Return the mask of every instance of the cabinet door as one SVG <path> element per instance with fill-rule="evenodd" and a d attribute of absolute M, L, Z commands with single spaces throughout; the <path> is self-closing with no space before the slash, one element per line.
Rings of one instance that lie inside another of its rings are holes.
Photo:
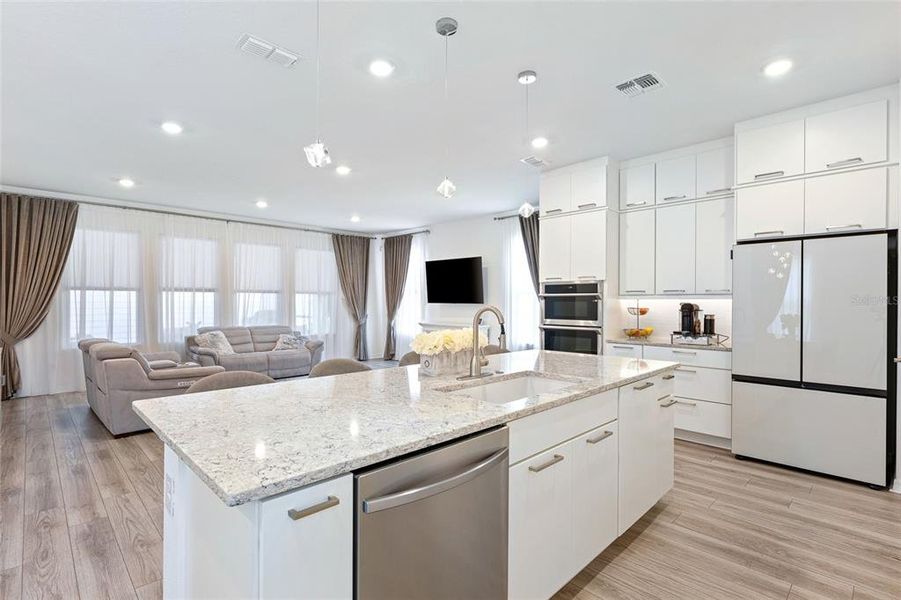
<path fill-rule="evenodd" d="M 574 575 L 597 556 L 617 537 L 618 453 L 617 423 L 614 421 L 591 431 L 571 441 L 573 492 L 572 517 L 573 521 L 573 548 L 570 574 Z"/>
<path fill-rule="evenodd" d="M 657 486 L 655 503 L 673 487 L 674 479 L 674 413 L 677 400 L 672 394 L 672 386 L 668 389 L 662 389 L 656 393 L 655 449 L 656 469 L 655 481 Z"/>
<path fill-rule="evenodd" d="M 601 208 L 607 206 L 606 195 L 606 167 L 595 167 L 574 172 L 571 177 L 572 195 L 571 210 L 589 210 L 593 208 Z"/>
<path fill-rule="evenodd" d="M 540 209 L 539 214 L 542 216 L 561 213 L 571 210 L 571 198 L 572 194 L 571 183 L 571 177 L 569 173 L 541 175 L 539 194 L 539 203 Z"/>
<path fill-rule="evenodd" d="M 353 593 L 353 475 L 345 475 L 336 479 L 317 484 L 262 502 L 260 544 L 260 598 L 337 599 L 350 598 Z"/>
<path fill-rule="evenodd" d="M 736 190 L 736 230 L 737 240 L 796 235 L 803 233 L 804 217 L 804 180 L 798 180 Z"/>
<path fill-rule="evenodd" d="M 548 599 L 571 577 L 568 573 L 571 562 L 572 532 L 572 458 L 569 444 L 563 444 L 510 467 L 509 480 L 509 532 L 508 597 L 512 599 Z"/>
<path fill-rule="evenodd" d="M 621 294 L 631 295 L 640 294 L 652 294 L 654 290 L 654 266 L 655 256 L 654 247 L 655 231 L 654 224 L 656 211 L 651 210 L 624 213 L 620 217 L 620 288 Z"/>
<path fill-rule="evenodd" d="M 571 217 L 567 216 L 541 219 L 540 226 L 541 230 L 539 256 L 539 268 L 541 281 L 565 281 L 571 279 L 570 267 L 571 263 Z"/>
<path fill-rule="evenodd" d="M 730 197 L 696 203 L 696 289 L 698 293 L 711 294 L 724 294 L 731 293 L 732 275 L 732 264 L 730 253 L 734 240 L 733 212 L 734 200 Z"/>
<path fill-rule="evenodd" d="M 619 473 L 618 534 L 622 534 L 656 503 L 660 486 L 657 481 L 658 471 L 658 462 L 656 458 L 658 419 L 659 408 L 657 402 L 660 378 L 656 377 L 619 388 Z"/>
<path fill-rule="evenodd" d="M 656 204 L 691 199 L 696 197 L 696 159 L 694 155 L 659 161 L 656 165 Z"/>
<path fill-rule="evenodd" d="M 607 210 L 600 210 L 577 215 L 571 216 L 571 247 L 572 261 L 571 276 L 574 280 L 593 279 L 606 280 L 606 224 Z"/>
<path fill-rule="evenodd" d="M 888 142 L 888 112 L 887 99 L 806 118 L 806 154 L 805 169 L 807 173 L 854 165 L 883 161 L 887 160 Z"/>
<path fill-rule="evenodd" d="M 700 198 L 729 193 L 734 183 L 734 147 L 720 148 L 697 154 L 697 197 Z"/>
<path fill-rule="evenodd" d="M 811 178 L 806 181 L 804 209 L 805 210 L 804 229 L 805 233 L 848 231 L 859 229 L 881 229 L 886 227 L 888 191 L 887 168 L 861 170 Z"/>
<path fill-rule="evenodd" d="M 655 285 L 657 294 L 671 294 L 682 295 L 695 292 L 695 204 L 657 208 L 656 223 L 656 264 Z"/>
<path fill-rule="evenodd" d="M 620 209 L 636 208 L 640 206 L 649 206 L 655 204 L 655 164 L 650 164 L 630 167 L 620 170 Z"/>
<path fill-rule="evenodd" d="M 804 173 L 804 160 L 805 144 L 803 119 L 781 124 L 737 132 L 736 137 L 737 183 L 745 183 Z"/>

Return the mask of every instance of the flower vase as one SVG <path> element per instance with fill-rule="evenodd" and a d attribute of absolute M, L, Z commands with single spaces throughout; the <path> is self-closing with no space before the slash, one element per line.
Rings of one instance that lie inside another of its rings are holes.
<path fill-rule="evenodd" d="M 472 349 L 462 350 L 463 351 L 452 352 L 448 350 L 443 351 L 437 354 L 427 355 L 421 355 L 420 360 L 420 373 L 427 376 L 441 376 L 468 373 L 473 355 Z"/>

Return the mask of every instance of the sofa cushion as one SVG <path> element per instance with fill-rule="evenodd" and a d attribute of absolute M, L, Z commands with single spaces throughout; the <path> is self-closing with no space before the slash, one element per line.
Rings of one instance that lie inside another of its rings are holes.
<path fill-rule="evenodd" d="M 275 347 L 277 341 L 280 335 L 285 334 L 293 334 L 292 328 L 285 326 L 258 326 L 248 328 L 253 342 L 253 350 L 259 352 L 272 351 Z"/>
<path fill-rule="evenodd" d="M 208 332 L 195 336 L 195 341 L 199 347 L 214 350 L 220 356 L 224 356 L 236 353 L 231 344 L 223 332 L 218 330 Z"/>
<path fill-rule="evenodd" d="M 273 349 L 275 351 L 296 350 L 304 348 L 304 340 L 300 339 L 292 334 L 279 334 L 278 338 Z"/>
<path fill-rule="evenodd" d="M 226 336 L 235 353 L 245 353 L 254 351 L 253 343 L 251 337 L 250 330 L 246 327 L 225 327 L 207 326 L 198 329 L 198 334 L 201 334 L 213 331 L 220 331 Z"/>
<path fill-rule="evenodd" d="M 261 352 L 245 352 L 243 353 L 237 353 L 225 356 L 220 356 L 219 364 L 229 371 L 244 370 L 263 373 L 267 373 L 268 369 L 268 364 L 267 353 Z"/>
<path fill-rule="evenodd" d="M 289 371 L 302 370 L 310 366 L 311 362 L 311 354 L 307 349 L 300 350 L 286 350 L 275 352 L 267 353 L 268 359 L 268 367 L 270 372 L 274 371 L 278 372 L 283 371 Z"/>

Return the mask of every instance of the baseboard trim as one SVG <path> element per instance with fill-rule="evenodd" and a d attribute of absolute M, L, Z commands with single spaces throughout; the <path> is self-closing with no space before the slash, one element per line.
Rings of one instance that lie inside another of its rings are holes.
<path fill-rule="evenodd" d="M 695 432 L 679 429 L 674 429 L 674 438 L 682 440 L 697 443 L 724 449 L 731 450 L 731 439 Z"/>
<path fill-rule="evenodd" d="M 896 477 L 895 482 L 893 486 L 889 491 L 893 493 L 895 493 L 901 495 L 901 479 L 900 481 L 898 477 Z"/>

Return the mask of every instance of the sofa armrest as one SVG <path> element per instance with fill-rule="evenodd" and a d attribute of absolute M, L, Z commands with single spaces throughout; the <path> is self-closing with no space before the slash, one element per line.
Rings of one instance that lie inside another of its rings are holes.
<path fill-rule="evenodd" d="M 192 355 L 199 357 L 207 357 L 211 358 L 214 364 L 219 364 L 219 356 L 217 351 L 210 348 L 204 348 L 196 346 L 192 346 L 189 350 Z"/>
<path fill-rule="evenodd" d="M 181 356 L 176 351 L 160 351 L 158 352 L 143 352 L 141 353 L 148 362 L 167 360 L 177 363 L 181 362 Z"/>
<path fill-rule="evenodd" d="M 320 340 L 307 340 L 304 344 L 310 353 L 311 357 L 311 367 L 319 363 L 321 359 L 324 347 L 324 342 Z"/>
<path fill-rule="evenodd" d="M 148 363 L 152 371 L 153 370 L 162 369 L 173 368 L 178 366 L 178 362 L 171 360 L 162 359 L 158 360 L 149 360 Z"/>
<path fill-rule="evenodd" d="M 218 366 L 198 366 L 196 367 L 188 366 L 186 367 L 179 367 L 152 371 L 147 377 L 153 381 L 176 379 L 198 379 L 224 371 L 224 367 Z"/>

